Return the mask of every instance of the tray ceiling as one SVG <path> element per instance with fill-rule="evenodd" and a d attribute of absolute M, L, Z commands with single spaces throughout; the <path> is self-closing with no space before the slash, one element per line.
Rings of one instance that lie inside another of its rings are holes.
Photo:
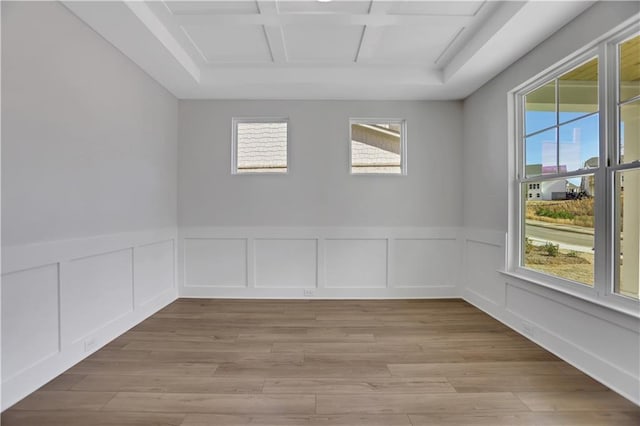
<path fill-rule="evenodd" d="M 64 2 L 67 7 L 179 98 L 272 99 L 460 99 L 468 95 L 588 7 L 594 2 L 517 1 L 337 0 L 322 2 L 315 0 L 237 0 L 223 1 Z"/>

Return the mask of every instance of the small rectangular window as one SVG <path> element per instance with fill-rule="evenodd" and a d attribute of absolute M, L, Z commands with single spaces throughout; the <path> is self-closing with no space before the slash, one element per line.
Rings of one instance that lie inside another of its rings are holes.
<path fill-rule="evenodd" d="M 235 118 L 233 121 L 232 174 L 254 173 L 286 173 L 288 169 L 288 118 Z"/>
<path fill-rule="evenodd" d="M 393 174 L 406 175 L 406 120 L 394 119 L 350 119 L 350 169 L 352 174 Z"/>

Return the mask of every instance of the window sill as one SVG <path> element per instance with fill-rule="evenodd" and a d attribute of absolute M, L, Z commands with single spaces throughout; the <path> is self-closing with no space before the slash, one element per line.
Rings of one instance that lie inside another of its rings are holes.
<path fill-rule="evenodd" d="M 520 273 L 512 271 L 499 270 L 498 272 L 503 275 L 555 291 L 572 297 L 607 309 L 619 313 L 624 314 L 636 319 L 640 319 L 640 302 L 635 302 L 636 305 L 635 309 L 610 303 L 605 300 L 596 299 L 585 295 L 579 292 L 566 288 L 548 283 L 543 280 Z"/>

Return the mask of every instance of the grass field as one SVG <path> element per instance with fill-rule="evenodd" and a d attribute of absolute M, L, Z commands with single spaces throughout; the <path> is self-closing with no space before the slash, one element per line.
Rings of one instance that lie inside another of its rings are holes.
<path fill-rule="evenodd" d="M 567 224 L 592 228 L 594 227 L 595 220 L 594 213 L 594 198 L 584 198 L 586 199 L 574 200 L 542 201 L 526 201 L 526 218 L 550 223 Z"/>

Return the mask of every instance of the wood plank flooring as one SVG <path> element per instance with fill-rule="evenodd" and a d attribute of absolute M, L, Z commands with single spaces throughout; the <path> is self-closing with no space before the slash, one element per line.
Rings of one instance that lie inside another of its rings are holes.
<path fill-rule="evenodd" d="M 293 425 L 404 426 L 439 425 L 640 425 L 640 408 L 621 397 L 462 300 L 308 301 L 180 299 L 118 338 L 2 414 L 2 426 L 122 426 Z"/>

